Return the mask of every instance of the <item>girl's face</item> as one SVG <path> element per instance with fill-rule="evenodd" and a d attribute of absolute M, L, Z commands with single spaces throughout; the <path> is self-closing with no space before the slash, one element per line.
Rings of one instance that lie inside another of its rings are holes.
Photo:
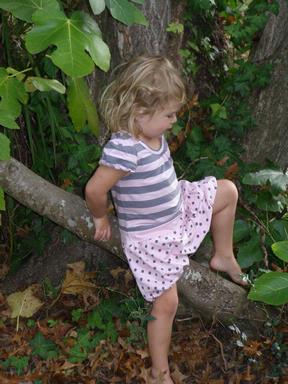
<path fill-rule="evenodd" d="M 173 124 L 177 121 L 176 113 L 180 109 L 180 105 L 176 103 L 169 103 L 166 107 L 158 111 L 156 111 L 153 115 L 141 114 L 137 116 L 136 121 L 140 129 L 140 136 L 148 139 L 152 139 L 160 136 L 167 130 L 171 128 Z"/>

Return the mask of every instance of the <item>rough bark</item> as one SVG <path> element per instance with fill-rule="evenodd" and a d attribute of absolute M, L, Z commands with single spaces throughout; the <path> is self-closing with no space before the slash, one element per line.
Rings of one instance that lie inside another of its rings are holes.
<path fill-rule="evenodd" d="M 13 198 L 39 214 L 47 217 L 54 222 L 74 233 L 83 240 L 91 242 L 125 260 L 121 247 L 119 231 L 117 225 L 116 218 L 110 215 L 112 227 L 112 239 L 108 242 L 97 242 L 93 241 L 94 226 L 92 218 L 83 201 L 80 197 L 67 192 L 48 182 L 34 173 L 16 160 L 0 161 L 0 186 Z M 248 301 L 246 297 L 246 291 L 242 288 L 216 274 L 212 273 L 207 268 L 192 260 L 190 266 L 186 268 L 184 273 L 178 284 L 180 296 L 185 303 L 185 308 L 195 310 L 208 319 L 216 318 L 225 323 L 233 321 L 243 323 L 246 329 L 257 326 L 265 321 L 266 315 L 256 304 Z"/>
<path fill-rule="evenodd" d="M 162 54 L 168 56 L 181 70 L 182 64 L 179 50 L 182 44 L 183 34 L 175 34 L 167 32 L 166 29 L 169 23 L 181 20 L 186 6 L 186 0 L 145 0 L 144 5 L 139 7 L 149 22 L 149 26 L 136 25 L 128 26 L 118 22 L 107 12 L 96 18 L 101 28 L 104 38 L 111 50 L 111 70 L 106 75 L 103 71 L 97 70 L 88 78 L 89 86 L 94 99 L 97 100 L 101 91 L 110 80 L 113 69 L 118 65 L 136 55 L 144 53 L 155 54 Z M 194 84 L 191 78 L 188 84 L 188 93 L 192 95 L 194 88 Z"/>
<path fill-rule="evenodd" d="M 246 152 L 246 160 L 258 162 L 263 164 L 267 158 L 285 168 L 288 166 L 288 132 L 287 128 L 288 124 L 288 112 L 286 107 L 288 96 L 288 79 L 287 75 L 288 71 L 288 4 L 286 0 L 279 0 L 280 9 L 278 15 L 271 15 L 257 45 L 251 55 L 252 62 L 261 63 L 271 63 L 273 67 L 270 85 L 258 94 L 253 96 L 252 105 L 252 109 L 256 122 L 256 127 L 249 132 L 245 141 Z"/>

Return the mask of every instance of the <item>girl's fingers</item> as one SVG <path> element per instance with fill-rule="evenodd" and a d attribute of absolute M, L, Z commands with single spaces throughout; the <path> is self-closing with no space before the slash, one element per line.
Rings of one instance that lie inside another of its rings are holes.
<path fill-rule="evenodd" d="M 111 231 L 109 227 L 108 229 L 100 230 L 96 230 L 94 238 L 94 240 L 104 241 L 109 240 L 111 236 Z"/>

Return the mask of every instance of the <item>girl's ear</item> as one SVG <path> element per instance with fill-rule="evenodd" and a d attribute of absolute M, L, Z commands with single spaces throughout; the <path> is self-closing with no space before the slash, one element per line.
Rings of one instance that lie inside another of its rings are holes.
<path fill-rule="evenodd" d="M 141 124 L 141 121 L 142 123 L 144 118 L 147 119 L 147 110 L 146 112 L 144 108 L 138 108 L 135 113 L 135 122 L 139 124 Z"/>

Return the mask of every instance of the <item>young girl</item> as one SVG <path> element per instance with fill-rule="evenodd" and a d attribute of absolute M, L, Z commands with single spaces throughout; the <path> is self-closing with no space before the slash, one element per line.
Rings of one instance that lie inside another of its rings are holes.
<path fill-rule="evenodd" d="M 241 278 L 241 270 L 234 256 L 232 246 L 232 233 L 237 200 L 237 190 L 233 183 L 227 180 L 217 180 L 212 176 L 198 182 L 178 181 L 174 169 L 169 150 L 164 134 L 176 121 L 176 114 L 185 101 L 185 89 L 179 74 L 168 59 L 158 56 L 140 56 L 121 67 L 121 72 L 105 91 L 101 100 L 101 108 L 107 128 L 113 132 L 110 140 L 105 146 L 99 167 L 88 183 L 85 190 L 87 204 L 94 218 L 96 230 L 95 240 L 109 241 L 111 231 L 106 211 L 107 205 L 107 193 L 111 189 L 116 208 L 124 251 L 139 288 L 145 299 L 153 303 L 151 314 L 155 319 L 148 323 L 148 342 L 152 363 L 151 376 L 156 380 L 160 377 L 165 384 L 173 383 L 169 373 L 168 356 L 172 325 L 178 304 L 176 282 L 181 276 L 184 266 L 189 264 L 188 255 L 195 252 L 211 226 L 214 246 L 214 254 L 210 261 L 210 267 L 215 270 L 226 272 L 237 283 L 245 285 Z"/>

